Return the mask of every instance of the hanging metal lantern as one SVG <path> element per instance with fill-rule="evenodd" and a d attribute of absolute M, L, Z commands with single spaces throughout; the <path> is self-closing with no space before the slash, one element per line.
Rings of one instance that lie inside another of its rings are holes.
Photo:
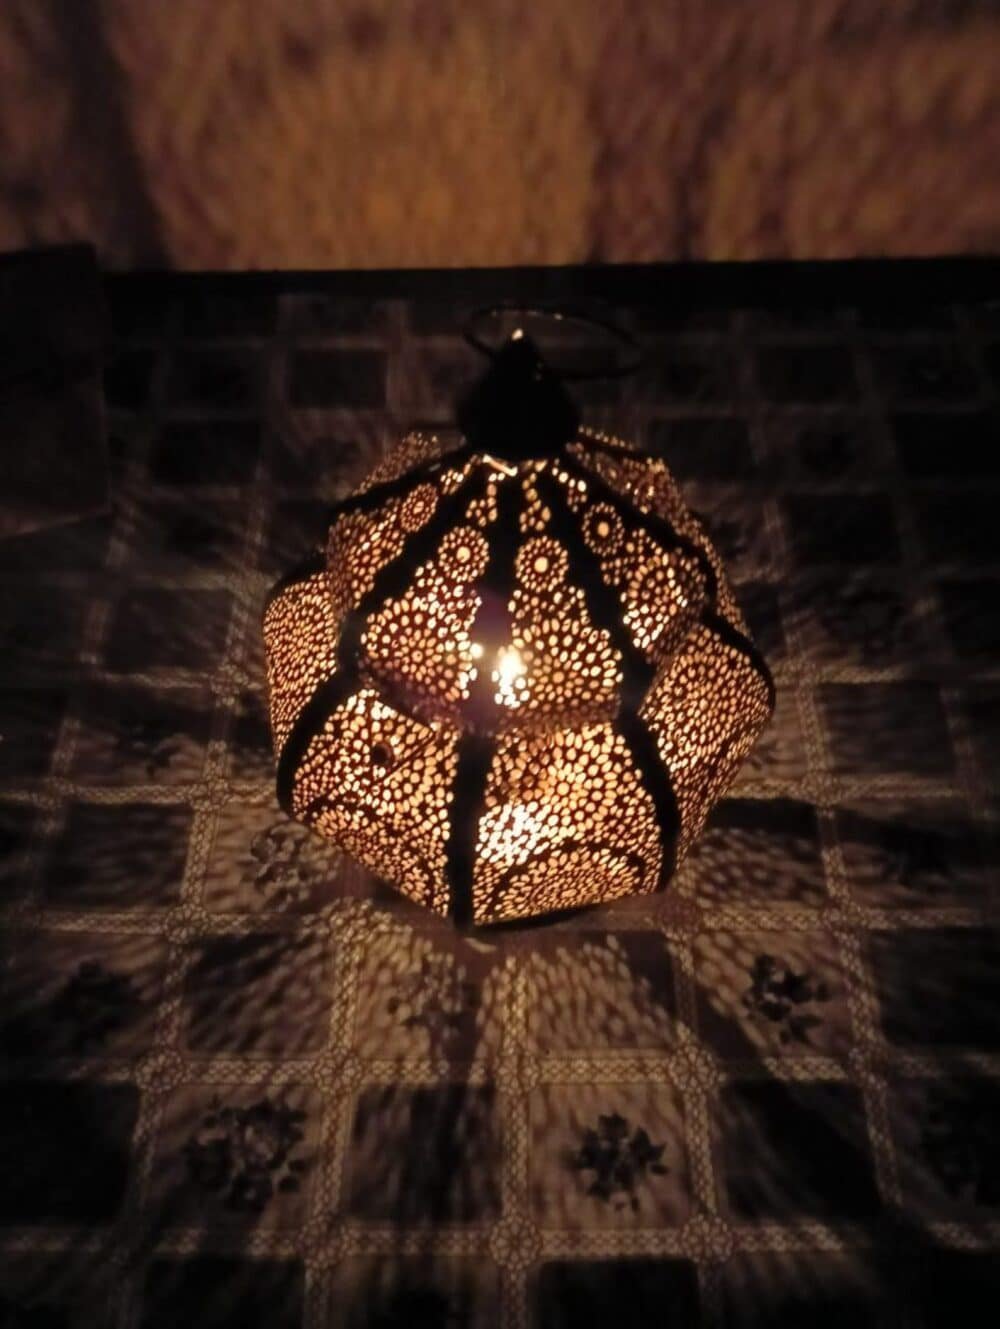
<path fill-rule="evenodd" d="M 328 837 L 411 898 L 465 925 L 498 922 L 663 888 L 770 717 L 775 692 L 704 529 L 684 505 L 667 467 L 620 440 L 581 428 L 573 401 L 530 339 L 515 332 L 457 413 L 462 438 L 449 446 L 432 435 L 408 434 L 356 494 L 334 508 L 326 549 L 280 582 L 268 597 L 264 625 L 279 800 L 287 813 Z"/>

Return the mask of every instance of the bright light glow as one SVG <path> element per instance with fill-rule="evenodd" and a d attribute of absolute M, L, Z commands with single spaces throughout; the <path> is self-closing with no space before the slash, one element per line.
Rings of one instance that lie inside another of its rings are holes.
<path fill-rule="evenodd" d="M 518 650 L 514 646 L 502 648 L 497 654 L 495 667 L 492 671 L 492 682 L 498 686 L 494 695 L 497 705 L 518 706 L 522 699 L 521 694 L 526 687 L 526 666 Z"/>
<path fill-rule="evenodd" d="M 704 590 L 694 557 L 716 560 L 695 519 L 690 553 L 655 535 L 638 509 L 649 497 L 685 517 L 681 499 L 660 463 L 637 456 L 626 466 L 581 431 L 571 452 L 587 469 L 574 473 L 561 453 L 512 462 L 478 453 L 449 468 L 401 473 L 379 505 L 334 526 L 325 566 L 287 583 L 268 604 L 264 623 L 275 745 L 286 748 L 305 704 L 323 726 L 296 760 L 291 791 L 296 812 L 414 900 L 448 910 L 456 864 L 461 866 L 475 922 L 506 919 L 602 901 L 659 883 L 662 867 L 679 861 L 769 716 L 771 691 L 764 667 L 737 636 L 690 623 Z M 615 623 L 606 623 L 590 586 L 574 587 L 565 571 L 580 520 L 608 582 Z M 345 610 L 361 604 L 362 640 L 351 644 L 350 685 L 329 699 L 322 682 L 344 663 L 336 643 Z M 496 759 L 477 788 L 459 788 L 465 765 L 453 757 L 459 734 L 496 746 Z M 658 671 L 642 702 L 642 726 L 635 728 L 638 701 L 631 677 L 628 640 Z M 468 815 L 475 835 L 459 856 L 438 853 L 457 815 Z M 400 531 L 433 530 L 434 557 L 399 555 Z M 678 811 L 661 806 L 671 787 L 677 792 Z M 675 652 L 669 677 L 663 656 Z"/>
<path fill-rule="evenodd" d="M 525 665 L 517 649 L 513 647 L 502 648 L 498 655 L 497 669 L 493 673 L 494 680 L 500 684 L 501 688 L 508 689 L 512 687 L 517 679 L 523 676 L 525 672 Z"/>
<path fill-rule="evenodd" d="M 522 803 L 487 812 L 481 820 L 479 841 L 481 856 L 489 862 L 507 864 L 517 862 L 525 851 L 532 853 L 547 845 L 554 846 L 566 835 L 566 828 L 559 819 L 531 811 Z"/>

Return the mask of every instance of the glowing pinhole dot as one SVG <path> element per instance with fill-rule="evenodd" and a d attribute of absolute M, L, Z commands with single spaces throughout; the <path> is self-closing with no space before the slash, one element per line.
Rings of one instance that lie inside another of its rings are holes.
<path fill-rule="evenodd" d="M 610 536 L 611 530 L 610 525 L 607 520 L 601 519 L 596 523 L 596 533 L 599 539 L 606 539 Z"/>
<path fill-rule="evenodd" d="M 482 657 L 484 649 L 482 643 L 473 642 L 470 647 L 470 655 L 472 659 L 477 660 Z"/>
<path fill-rule="evenodd" d="M 547 556 L 543 555 L 539 555 L 534 562 L 534 569 L 537 573 L 542 574 L 549 570 L 549 560 Z"/>
<path fill-rule="evenodd" d="M 467 545 L 460 545 L 456 551 L 456 558 L 458 562 L 463 563 L 468 561 L 471 556 L 471 551 Z"/>
<path fill-rule="evenodd" d="M 380 769 L 387 769 L 392 766 L 393 758 L 393 752 L 390 744 L 384 741 L 380 741 L 372 745 L 370 752 L 370 757 L 373 765 Z"/>

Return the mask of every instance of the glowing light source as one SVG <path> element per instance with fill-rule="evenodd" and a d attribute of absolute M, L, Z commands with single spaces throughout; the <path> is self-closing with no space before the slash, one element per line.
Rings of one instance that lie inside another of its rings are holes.
<path fill-rule="evenodd" d="M 506 704 L 516 704 L 518 692 L 524 688 L 525 666 L 517 647 L 511 646 L 501 650 L 497 657 L 497 665 L 492 674 L 493 681 L 498 684 L 497 700 Z"/>
<path fill-rule="evenodd" d="M 513 337 L 484 381 L 479 411 L 466 415 L 460 444 L 409 434 L 361 488 L 334 511 L 326 552 L 278 583 L 265 610 L 264 627 L 280 801 L 288 812 L 334 840 L 409 896 L 464 923 L 501 920 L 663 888 L 766 723 L 773 706 L 773 687 L 702 525 L 687 511 L 667 466 L 606 435 L 582 429 L 527 337 Z"/>

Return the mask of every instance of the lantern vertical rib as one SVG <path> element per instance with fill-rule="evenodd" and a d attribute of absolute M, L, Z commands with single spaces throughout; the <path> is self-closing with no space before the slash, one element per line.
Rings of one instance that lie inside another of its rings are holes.
<path fill-rule="evenodd" d="M 679 817 L 676 799 L 667 771 L 659 755 L 655 740 L 638 712 L 654 674 L 654 667 L 638 649 L 623 622 L 620 597 L 604 580 L 599 561 L 589 548 L 583 536 L 578 519 L 567 504 L 565 487 L 549 474 L 539 479 L 539 487 L 546 495 L 553 515 L 551 523 L 554 535 L 565 545 L 569 559 L 570 578 L 582 591 L 593 621 L 607 632 L 622 661 L 622 678 L 618 709 L 612 724 L 626 744 L 657 814 L 662 854 L 658 885 L 662 888 L 672 872 Z"/>
<path fill-rule="evenodd" d="M 452 797 L 447 857 L 451 915 L 457 926 L 468 926 L 474 917 L 472 883 L 479 827 L 484 807 L 486 783 L 495 754 L 499 705 L 496 701 L 491 664 L 501 650 L 512 645 L 508 604 L 514 585 L 520 518 L 523 507 L 523 486 L 519 476 L 498 482 L 496 520 L 490 525 L 488 565 L 476 588 L 484 604 L 492 602 L 498 611 L 495 624 L 482 635 L 483 655 L 463 709 L 466 725 L 458 743 L 458 758 Z"/>

